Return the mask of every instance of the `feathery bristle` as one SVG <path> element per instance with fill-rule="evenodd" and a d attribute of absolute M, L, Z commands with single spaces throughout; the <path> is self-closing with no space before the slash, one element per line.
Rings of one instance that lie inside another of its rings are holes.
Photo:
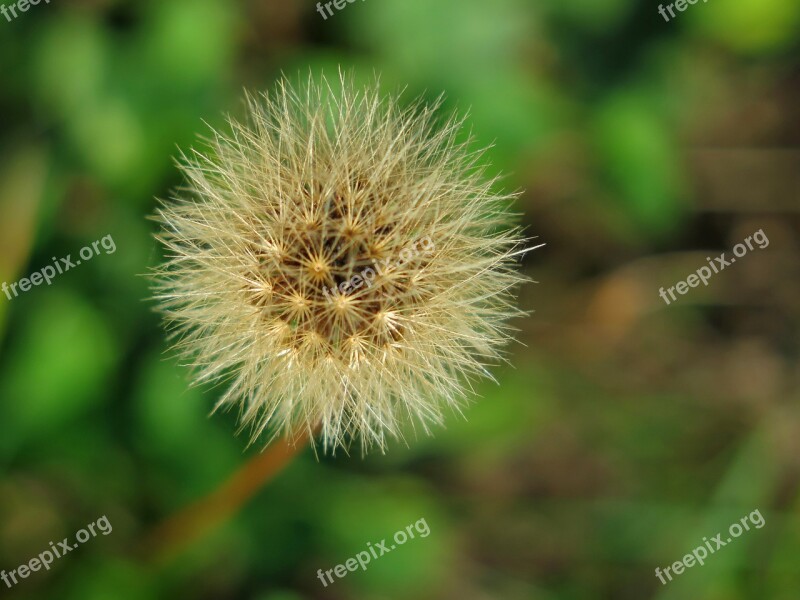
<path fill-rule="evenodd" d="M 364 451 L 374 442 L 384 448 L 387 434 L 401 436 L 400 423 L 408 416 L 429 432 L 429 424 L 441 424 L 445 406 L 457 408 L 477 378 L 489 375 L 484 365 L 498 361 L 502 345 L 510 339 L 507 319 L 520 313 L 513 305 L 513 290 L 523 279 L 513 268 L 522 242 L 518 229 L 509 227 L 507 207 L 514 195 L 496 195 L 468 141 L 457 141 L 464 120 L 452 118 L 437 127 L 435 117 L 438 106 L 401 109 L 396 99 L 382 96 L 377 85 L 359 89 L 344 75 L 336 84 L 307 82 L 298 92 L 284 80 L 274 93 L 248 99 L 248 123 L 231 122 L 230 134 L 214 132 L 205 153 L 194 151 L 180 161 L 188 186 L 157 212 L 169 260 L 155 273 L 159 301 L 177 339 L 176 346 L 196 369 L 198 381 L 230 379 L 230 386 L 218 405 L 241 407 L 243 424 L 252 426 L 254 436 L 320 429 L 324 449 L 346 448 L 353 436 L 360 438 Z"/>

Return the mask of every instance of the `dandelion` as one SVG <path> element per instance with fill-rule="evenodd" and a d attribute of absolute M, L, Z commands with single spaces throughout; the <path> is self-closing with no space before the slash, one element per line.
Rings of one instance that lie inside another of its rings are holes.
<path fill-rule="evenodd" d="M 429 433 L 431 425 L 441 425 L 446 409 L 459 409 L 479 378 L 490 375 L 486 367 L 502 358 L 502 347 L 510 338 L 509 318 L 519 314 L 514 304 L 514 289 L 523 279 L 514 268 L 522 240 L 507 208 L 516 195 L 499 193 L 481 165 L 482 152 L 471 152 L 472 139 L 459 136 L 465 121 L 459 117 L 437 120 L 440 103 L 402 108 L 396 98 L 383 95 L 377 84 L 359 88 L 344 74 L 335 82 L 311 80 L 296 89 L 283 79 L 273 93 L 247 98 L 247 120 L 231 120 L 229 133 L 213 132 L 204 149 L 181 155 L 180 166 L 187 183 L 170 202 L 162 202 L 157 217 L 168 259 L 156 272 L 157 296 L 179 353 L 194 368 L 197 382 L 226 381 L 228 386 L 217 407 L 238 407 L 243 428 L 249 425 L 255 440 L 263 433 L 291 435 L 318 431 L 325 451 L 347 446 L 358 438 L 364 451 L 375 443 L 383 450 L 388 437 L 403 438 L 402 423 L 411 422 Z"/>

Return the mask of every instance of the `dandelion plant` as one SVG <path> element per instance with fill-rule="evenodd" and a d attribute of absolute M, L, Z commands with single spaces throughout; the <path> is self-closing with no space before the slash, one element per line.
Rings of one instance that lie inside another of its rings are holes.
<path fill-rule="evenodd" d="M 427 106 L 422 100 L 404 108 L 397 97 L 384 95 L 377 83 L 359 87 L 345 74 L 335 81 L 309 81 L 296 87 L 283 79 L 273 92 L 247 97 L 246 119 L 230 120 L 227 132 L 212 131 L 201 149 L 182 154 L 179 163 L 187 184 L 170 200 L 162 202 L 157 217 L 168 259 L 156 272 L 157 295 L 178 351 L 194 369 L 197 381 L 224 381 L 228 385 L 217 407 L 237 407 L 254 436 L 317 432 L 323 449 L 334 451 L 358 438 L 363 448 L 386 445 L 387 436 L 402 437 L 404 422 L 429 430 L 450 409 L 458 409 L 490 366 L 502 358 L 502 347 L 510 339 L 509 318 L 519 314 L 514 303 L 515 287 L 524 279 L 514 270 L 522 239 L 508 207 L 516 195 L 496 192 L 496 179 L 487 176 L 482 151 L 474 151 L 472 136 L 462 134 L 464 118 L 439 118 L 441 101 Z"/>

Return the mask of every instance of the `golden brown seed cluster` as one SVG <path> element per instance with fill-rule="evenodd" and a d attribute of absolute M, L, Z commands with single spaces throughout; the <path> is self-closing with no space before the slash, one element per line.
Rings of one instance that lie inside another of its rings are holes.
<path fill-rule="evenodd" d="M 286 351 L 303 352 L 308 361 L 348 359 L 351 363 L 364 348 L 386 348 L 403 337 L 403 326 L 395 317 L 400 310 L 408 312 L 425 299 L 426 292 L 422 286 L 411 287 L 417 276 L 425 267 L 433 242 L 404 244 L 394 225 L 374 211 L 359 212 L 356 207 L 363 204 L 374 205 L 381 201 L 368 192 L 361 178 L 351 188 L 339 189 L 325 196 L 323 187 L 317 183 L 312 192 L 306 189 L 299 204 L 320 209 L 310 212 L 298 223 L 285 223 L 282 227 L 266 226 L 279 234 L 265 244 L 254 241 L 249 249 L 257 263 L 243 288 L 249 302 L 261 312 L 265 323 L 274 328 Z"/>

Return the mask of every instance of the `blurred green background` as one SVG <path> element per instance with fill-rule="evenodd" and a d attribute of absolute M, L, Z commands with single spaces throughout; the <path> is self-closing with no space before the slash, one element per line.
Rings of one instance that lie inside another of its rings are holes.
<path fill-rule="evenodd" d="M 105 514 L 114 528 L 8 590 L 0 582 L 0 597 L 91 600 L 169 598 L 281 600 L 338 599 L 732 600 L 800 598 L 800 226 L 800 4 L 795 0 L 714 0 L 692 6 L 667 23 L 655 3 L 638 0 L 365 0 L 322 19 L 311 0 L 52 0 L 0 23 L 0 280 L 11 283 L 110 233 L 118 248 L 11 301 L 0 295 L 0 568 L 11 570 Z M 143 274 L 160 259 L 147 216 L 179 181 L 172 157 L 207 131 L 203 121 L 224 127 L 224 113 L 242 114 L 242 89 L 269 90 L 281 73 L 335 72 L 340 65 L 366 80 L 378 72 L 388 90 L 407 87 L 406 97 L 447 94 L 447 107 L 469 112 L 475 134 L 510 187 L 526 190 L 518 205 L 529 233 L 548 245 L 528 256 L 522 268 L 536 281 L 522 290 L 521 342 L 476 402 L 435 435 L 392 444 L 385 455 L 319 457 L 307 450 L 230 521 L 165 565 L 151 566 L 131 553 L 148 530 L 169 514 L 212 491 L 257 452 L 236 429 L 236 414 L 209 415 L 221 388 L 188 388 L 188 372 L 170 356 Z M 771 242 L 669 307 L 657 294 L 761 228 Z M 757 508 L 767 521 L 665 587 L 653 574 Z M 316 575 L 423 517 L 432 531 L 324 589 Z"/>

